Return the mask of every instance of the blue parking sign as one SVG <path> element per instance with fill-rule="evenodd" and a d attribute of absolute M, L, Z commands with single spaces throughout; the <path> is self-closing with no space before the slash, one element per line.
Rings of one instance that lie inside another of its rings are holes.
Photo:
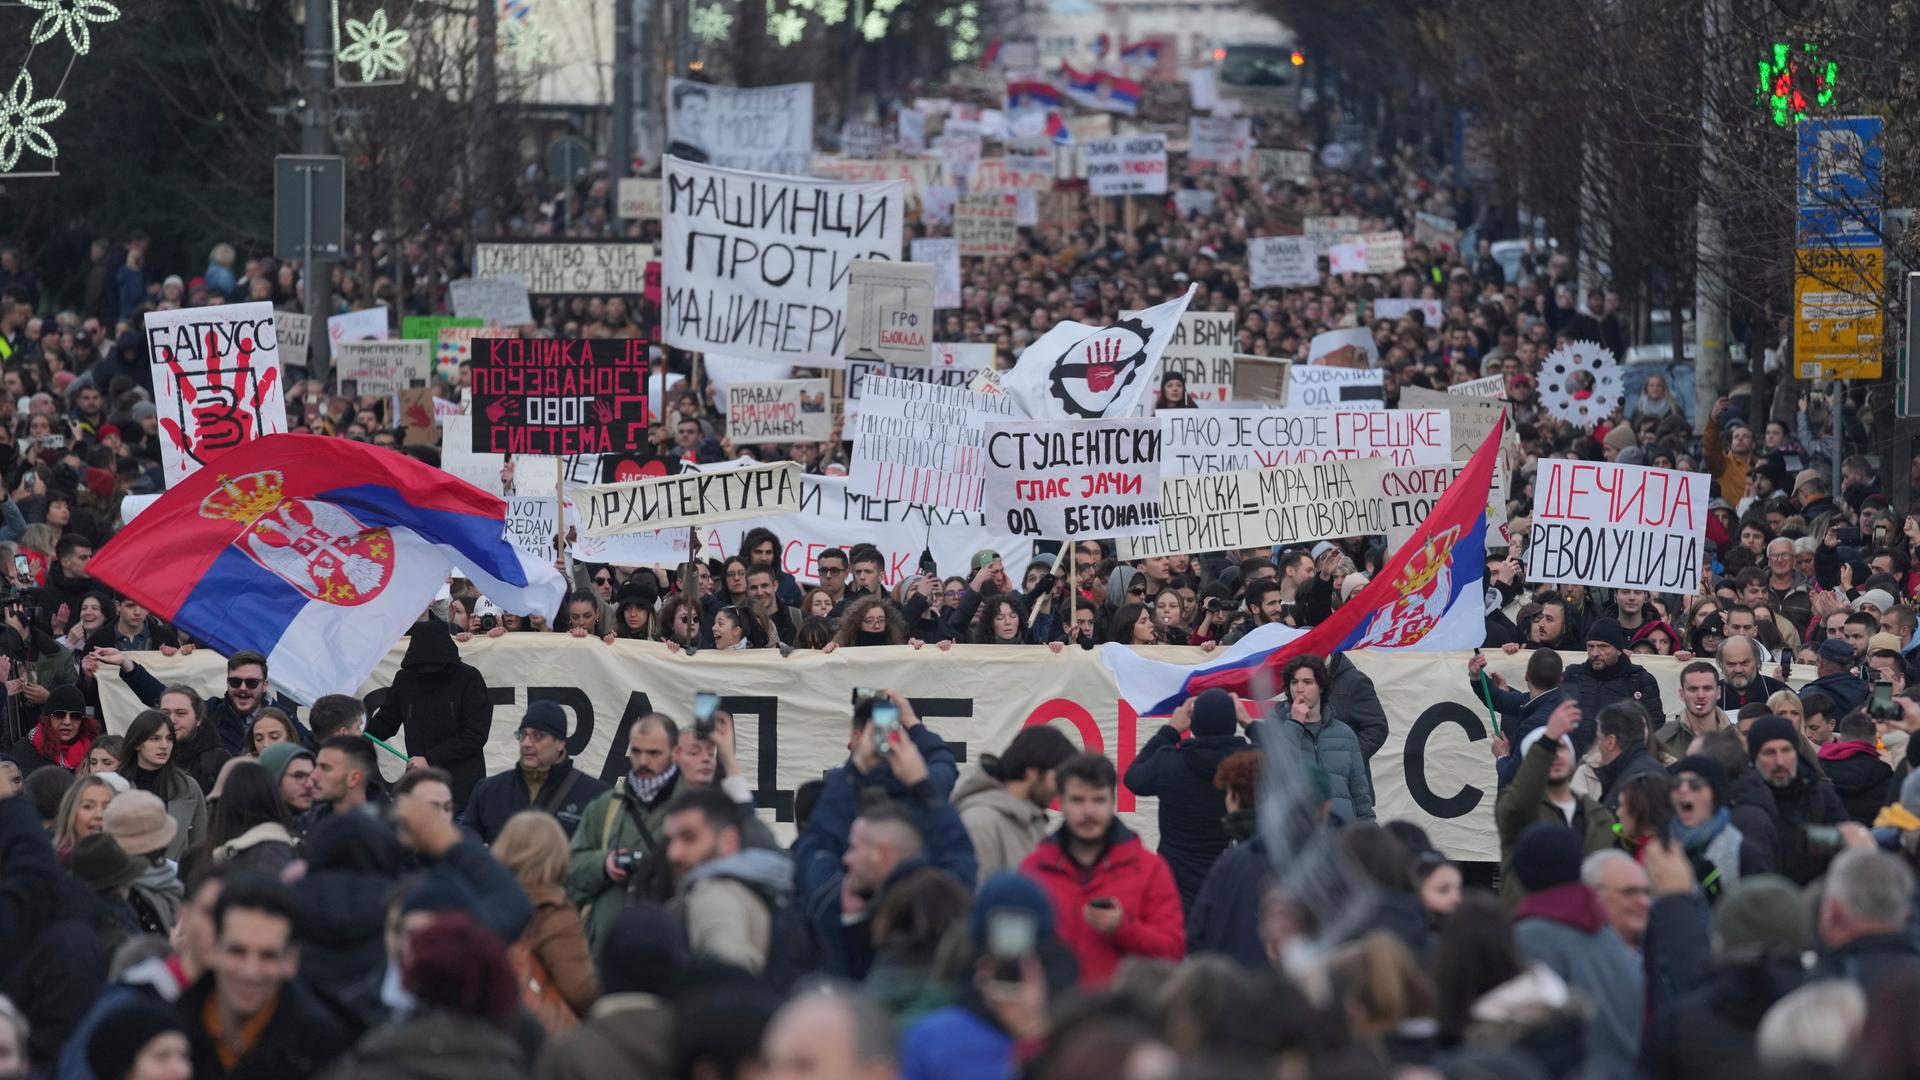
<path fill-rule="evenodd" d="M 1881 133 L 1884 123 L 1880 117 L 1811 118 L 1798 123 L 1797 198 L 1799 206 L 1844 206 L 1878 208 L 1883 202 Z"/>

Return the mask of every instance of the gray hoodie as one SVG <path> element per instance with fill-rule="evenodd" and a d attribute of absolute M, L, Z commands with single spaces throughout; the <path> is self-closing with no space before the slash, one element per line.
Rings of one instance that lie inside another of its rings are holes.
<path fill-rule="evenodd" d="M 1024 859 L 1045 837 L 1048 831 L 1047 811 L 1030 800 L 1012 794 L 998 781 L 987 775 L 979 764 L 973 764 L 959 779 L 951 800 L 971 840 L 979 868 L 977 883 L 982 884 L 995 873 L 1005 870 L 1017 870 Z"/>
<path fill-rule="evenodd" d="M 695 954 L 727 962 L 756 974 L 764 969 L 771 941 L 772 914 L 767 897 L 776 901 L 788 898 L 793 890 L 794 870 L 790 857 L 782 851 L 750 847 L 728 856 L 705 863 L 688 873 L 671 908 L 686 926 L 689 943 Z"/>

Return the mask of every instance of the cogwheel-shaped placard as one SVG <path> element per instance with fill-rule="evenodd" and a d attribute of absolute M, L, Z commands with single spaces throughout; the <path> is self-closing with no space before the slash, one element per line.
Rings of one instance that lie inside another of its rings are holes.
<path fill-rule="evenodd" d="M 1578 340 L 1549 354 L 1541 364 L 1538 379 L 1541 406 L 1556 418 L 1586 429 L 1592 429 L 1612 415 L 1621 404 L 1623 394 L 1618 362 L 1611 352 L 1599 343 Z"/>

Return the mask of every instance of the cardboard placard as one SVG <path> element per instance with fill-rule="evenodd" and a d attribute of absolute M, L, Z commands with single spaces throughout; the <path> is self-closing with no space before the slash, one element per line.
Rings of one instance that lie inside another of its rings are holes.
<path fill-rule="evenodd" d="M 1087 168 L 1089 192 L 1096 196 L 1116 196 L 1146 194 L 1164 195 L 1168 191 L 1166 138 L 1162 135 L 1137 135 L 1114 138 L 1088 139 L 1081 148 Z"/>
<path fill-rule="evenodd" d="M 576 509 L 583 511 L 581 535 L 593 537 L 615 536 L 750 518 L 779 516 L 799 509 L 801 466 L 793 461 L 772 464 L 684 474 L 630 483 L 589 485 L 570 490 Z"/>
<path fill-rule="evenodd" d="M 601 295 L 639 295 L 643 289 L 646 263 L 655 257 L 652 245 L 626 242 L 548 241 L 523 243 L 494 241 L 475 244 L 474 277 L 519 276 L 532 296 Z"/>
<path fill-rule="evenodd" d="M 662 214 L 661 181 L 657 178 L 624 177 L 619 179 L 617 187 L 617 216 L 625 220 L 658 221 Z"/>
<path fill-rule="evenodd" d="M 933 265 L 935 271 L 932 304 L 935 309 L 958 309 L 962 303 L 958 240 L 952 237 L 916 238 L 911 241 L 911 254 L 913 263 Z"/>
<path fill-rule="evenodd" d="M 884 360 L 891 363 L 925 365 L 929 360 L 929 347 L 934 331 L 934 308 L 936 269 L 932 264 L 861 259 L 849 264 L 847 322 L 848 358 Z"/>
<path fill-rule="evenodd" d="M 961 256 L 984 257 L 1014 255 L 1021 249 L 1017 223 L 1017 199 L 1012 193 L 968 193 L 960 197 L 955 208 L 954 231 Z"/>
<path fill-rule="evenodd" d="M 1116 555 L 1129 560 L 1152 556 L 1269 547 L 1382 532 L 1382 461 L 1370 459 L 1335 460 L 1194 475 L 1170 475 L 1162 477 L 1160 528 L 1154 536 L 1118 539 Z"/>
<path fill-rule="evenodd" d="M 277 343 L 283 367 L 306 367 L 309 362 L 309 347 L 308 343 L 311 326 L 310 315 L 275 310 L 274 318 Z"/>
<path fill-rule="evenodd" d="M 769 382 L 735 382 L 726 388 L 728 433 L 736 445 L 825 441 L 831 433 L 833 416 L 829 395 L 830 384 L 826 378 Z"/>
<path fill-rule="evenodd" d="M 190 475 L 216 456 L 259 437 L 287 431 L 283 373 L 280 366 L 276 315 L 269 301 L 149 312 L 143 321 L 153 385 L 164 479 L 168 486 Z"/>
<path fill-rule="evenodd" d="M 1453 460 L 1450 415 L 1444 410 L 1334 410 L 1304 411 L 1295 408 L 1283 410 L 1200 409 L 1158 412 L 1157 417 L 1162 429 L 1162 476 L 1218 472 L 1338 459 L 1380 457 L 1395 465 L 1438 464 Z"/>
<path fill-rule="evenodd" d="M 333 351 L 335 384 L 345 396 L 397 396 L 401 391 L 428 380 L 432 370 L 434 345 L 426 341 L 399 339 L 382 341 L 337 342 Z"/>
<path fill-rule="evenodd" d="M 1383 374 L 1379 369 L 1357 369 L 1308 364 L 1293 364 L 1289 373 L 1288 406 L 1294 409 L 1385 409 Z"/>
<path fill-rule="evenodd" d="M 389 337 L 388 310 L 384 305 L 330 316 L 326 322 L 330 341 L 335 344 L 345 341 L 384 340 Z"/>
<path fill-rule="evenodd" d="M 1248 257 L 1251 284 L 1254 289 L 1308 287 L 1317 286 L 1321 280 L 1313 238 L 1304 236 L 1255 237 L 1250 240 Z"/>

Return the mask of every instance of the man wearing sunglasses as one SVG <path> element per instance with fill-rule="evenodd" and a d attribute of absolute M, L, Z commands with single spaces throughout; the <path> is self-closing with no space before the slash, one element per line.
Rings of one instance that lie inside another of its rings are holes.
<path fill-rule="evenodd" d="M 206 701 L 207 720 L 214 724 L 222 745 L 231 755 L 240 756 L 246 751 L 247 733 L 260 710 L 266 707 L 273 696 L 268 679 L 266 658 L 258 652 L 240 651 L 229 658 L 227 666 L 226 694 Z M 293 725 L 296 738 L 310 751 L 315 747 L 311 731 L 297 718 L 297 704 L 281 695 L 272 704 L 286 713 Z"/>

